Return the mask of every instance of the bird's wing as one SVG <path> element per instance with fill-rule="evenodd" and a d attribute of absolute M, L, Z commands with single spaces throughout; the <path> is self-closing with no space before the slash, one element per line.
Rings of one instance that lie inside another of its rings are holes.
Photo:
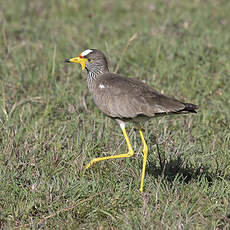
<path fill-rule="evenodd" d="M 152 117 L 157 114 L 166 113 L 171 113 L 183 110 L 185 108 L 185 104 L 173 98 L 170 98 L 159 93 L 144 83 L 138 80 L 134 79 L 121 77 L 120 75 L 109 73 L 102 76 L 95 86 L 93 97 L 96 104 L 103 112 L 112 117 L 129 118 L 133 118 L 142 115 Z"/>

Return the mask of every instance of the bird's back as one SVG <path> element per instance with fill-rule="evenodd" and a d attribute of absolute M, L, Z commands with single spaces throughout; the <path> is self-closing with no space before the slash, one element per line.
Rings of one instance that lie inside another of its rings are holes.
<path fill-rule="evenodd" d="M 111 117 L 123 119 L 127 119 L 134 118 L 140 116 L 149 117 L 153 117 L 157 115 L 162 115 L 176 113 L 182 113 L 195 112 L 198 106 L 188 103 L 184 103 L 172 98 L 166 96 L 161 94 L 146 84 L 136 79 L 128 78 L 120 76 L 120 75 L 107 72 L 93 80 L 89 86 L 89 88 L 95 103 L 99 108 L 102 112 Z"/>

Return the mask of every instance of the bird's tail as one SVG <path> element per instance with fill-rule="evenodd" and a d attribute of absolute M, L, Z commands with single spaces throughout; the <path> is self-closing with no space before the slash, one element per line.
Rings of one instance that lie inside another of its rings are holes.
<path fill-rule="evenodd" d="M 200 106 L 189 103 L 184 103 L 185 107 L 183 110 L 185 112 L 197 113 L 196 110 L 200 108 L 198 107 Z"/>

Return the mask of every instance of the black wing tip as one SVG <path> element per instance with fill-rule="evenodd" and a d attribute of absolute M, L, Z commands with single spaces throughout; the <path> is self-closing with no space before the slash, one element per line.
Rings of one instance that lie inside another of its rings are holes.
<path fill-rule="evenodd" d="M 184 110 L 189 112 L 196 113 L 197 113 L 196 110 L 199 109 L 199 106 L 194 104 L 188 103 L 184 103 L 185 106 Z"/>

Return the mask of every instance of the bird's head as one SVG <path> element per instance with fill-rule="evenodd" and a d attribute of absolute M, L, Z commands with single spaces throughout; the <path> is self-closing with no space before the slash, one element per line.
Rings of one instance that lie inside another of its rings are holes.
<path fill-rule="evenodd" d="M 81 53 L 76 57 L 64 60 L 66 61 L 64 62 L 80 63 L 83 71 L 86 67 L 87 71 L 89 71 L 94 72 L 99 69 L 103 71 L 108 71 L 108 66 L 107 61 L 105 56 L 101 51 L 94 49 L 87 49 Z"/>

